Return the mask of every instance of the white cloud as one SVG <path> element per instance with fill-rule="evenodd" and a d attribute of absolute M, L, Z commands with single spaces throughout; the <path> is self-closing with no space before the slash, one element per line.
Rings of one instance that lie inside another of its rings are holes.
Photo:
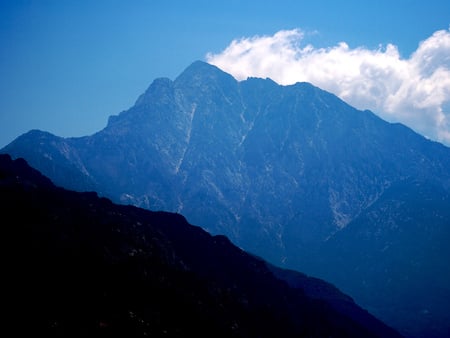
<path fill-rule="evenodd" d="M 359 109 L 370 109 L 388 121 L 402 122 L 427 137 L 450 145 L 450 30 L 440 30 L 420 43 L 416 51 L 407 59 L 401 58 L 397 47 L 392 44 L 373 50 L 362 47 L 352 49 L 344 42 L 328 48 L 316 48 L 310 44 L 302 46 L 304 34 L 300 29 L 278 31 L 274 36 L 256 36 L 232 41 L 230 45 L 220 53 L 206 55 L 207 62 L 215 65 L 234 76 L 237 80 L 243 80 L 249 77 L 268 77 L 281 84 L 286 85 L 305 81 L 332 92 Z"/>

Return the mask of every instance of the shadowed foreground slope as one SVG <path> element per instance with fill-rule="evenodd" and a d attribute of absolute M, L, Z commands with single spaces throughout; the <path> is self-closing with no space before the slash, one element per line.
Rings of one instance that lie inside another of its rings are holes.
<path fill-rule="evenodd" d="M 184 337 L 188 335 L 223 337 L 398 337 L 397 333 L 361 309 L 349 298 L 327 283 L 301 275 L 305 288 L 296 284 L 295 288 L 276 278 L 264 261 L 249 255 L 235 246 L 224 236 L 212 236 L 200 228 L 189 225 L 183 217 L 176 214 L 148 211 L 130 206 L 119 206 L 93 193 L 77 193 L 55 187 L 49 180 L 33 169 L 22 159 L 12 161 L 8 155 L 0 155 L 0 200 L 6 264 L 3 270 L 6 282 L 7 298 L 5 303 L 14 337 L 30 333 L 47 337 L 56 336 L 72 337 L 89 336 L 111 337 L 158 336 Z M 283 277 L 283 269 L 276 273 Z"/>

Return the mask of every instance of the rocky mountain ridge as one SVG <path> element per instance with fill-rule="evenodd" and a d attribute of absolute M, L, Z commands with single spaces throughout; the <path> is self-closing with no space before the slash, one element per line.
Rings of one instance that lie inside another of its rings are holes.
<path fill-rule="evenodd" d="M 400 252 L 404 240 L 399 234 L 410 231 L 403 219 L 416 218 L 421 231 L 412 233 L 408 241 L 421 243 L 426 253 L 436 246 L 428 234 L 436 223 L 450 224 L 442 204 L 426 205 L 426 213 L 432 217 L 426 220 L 410 213 L 414 208 L 403 208 L 405 195 L 397 186 L 415 195 L 414 181 L 422 187 L 430 184 L 439 187 L 437 198 L 445 200 L 450 187 L 450 149 L 438 143 L 427 140 L 403 125 L 386 123 L 371 112 L 355 109 L 333 95 L 306 83 L 281 87 L 271 80 L 253 78 L 239 82 L 219 69 L 203 62 L 195 62 L 173 81 L 168 79 L 156 79 L 130 109 L 110 118 L 106 127 L 92 136 L 64 139 L 39 131 L 33 131 L 20 137 L 2 150 L 14 157 L 23 157 L 59 185 L 76 190 L 94 190 L 116 202 L 135 205 L 154 210 L 163 210 L 183 213 L 191 223 L 200 224 L 212 234 L 225 234 L 237 245 L 274 263 L 337 281 L 339 287 L 351 294 L 359 294 L 356 300 L 390 322 L 405 328 L 421 326 L 407 333 L 416 336 L 432 324 L 422 322 L 422 313 L 408 313 L 408 303 L 418 292 L 407 294 L 402 299 L 405 312 L 400 319 L 386 314 L 389 310 L 386 304 L 379 305 L 370 295 L 383 294 L 389 298 L 392 291 L 386 282 L 372 286 L 377 290 L 365 288 L 361 270 L 362 260 L 336 268 L 330 262 L 341 255 L 339 242 L 352 246 L 356 229 L 363 220 L 366 227 L 376 227 L 371 236 L 385 238 L 381 248 L 372 246 L 370 254 L 384 282 L 391 279 L 386 265 L 392 258 L 389 250 L 382 250 L 393 240 L 384 234 L 399 236 L 396 245 Z M 411 256 L 397 255 L 399 269 L 413 261 L 412 276 L 419 276 L 424 267 L 418 264 L 420 252 L 410 250 Z M 421 298 L 426 298 L 430 276 L 421 276 L 417 284 L 422 285 Z M 397 232 L 388 232 L 380 220 L 384 211 L 389 211 L 385 219 Z M 448 239 L 447 228 L 437 225 L 439 236 Z M 446 262 L 450 257 L 441 247 L 439 261 Z M 369 217 L 382 200 L 386 205 L 377 211 L 378 217 Z M 404 276 L 396 275 L 396 281 L 407 288 Z M 449 273 L 443 272 L 442 279 L 450 282 Z M 424 262 L 425 268 L 434 266 L 436 262 Z M 358 252 L 349 252 L 350 257 L 361 257 Z M 450 291 L 444 289 L 443 298 L 448 299 Z M 438 331 L 442 333 L 449 328 L 445 326 Z"/>

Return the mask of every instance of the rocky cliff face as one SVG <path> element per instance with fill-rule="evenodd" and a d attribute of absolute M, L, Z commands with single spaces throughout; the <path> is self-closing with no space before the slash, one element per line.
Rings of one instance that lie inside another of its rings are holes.
<path fill-rule="evenodd" d="M 367 111 L 358 111 L 333 95 L 306 83 L 300 83 L 290 86 L 280 86 L 270 80 L 253 78 L 240 82 L 213 66 L 196 61 L 173 81 L 166 79 L 156 79 L 131 109 L 110 118 L 106 128 L 89 137 L 64 139 L 36 131 L 22 136 L 2 150 L 15 157 L 22 156 L 58 184 L 77 190 L 96 190 L 118 202 L 129 203 L 150 209 L 182 212 L 193 223 L 200 224 L 212 234 L 225 234 L 236 244 L 275 263 L 336 279 L 347 292 L 366 290 L 353 274 L 358 276 L 358 266 L 347 266 L 337 272 L 331 262 L 340 250 L 335 242 L 351 243 L 358 238 L 353 231 L 364 219 L 364 227 L 375 227 L 374 233 L 382 233 L 387 246 L 390 239 L 384 221 L 399 224 L 398 231 L 410 233 L 410 228 L 400 221 L 409 218 L 419 227 L 428 220 L 407 213 L 412 211 L 386 201 L 387 208 L 377 210 L 384 218 L 372 218 L 374 207 L 388 198 L 387 194 L 399 184 L 405 186 L 408 196 L 416 194 L 412 181 L 426 186 L 431 179 L 446 194 L 450 188 L 450 150 L 443 145 L 427 140 L 400 124 L 389 124 Z M 367 250 L 385 259 L 373 260 L 384 279 L 394 278 L 400 282 L 402 276 L 391 276 L 385 267 L 390 252 L 370 245 Z M 427 214 L 444 216 L 444 224 L 450 224 L 450 220 L 437 204 L 425 204 Z M 432 238 L 411 232 L 412 241 L 425 241 L 426 251 L 434 246 Z M 377 306 L 367 297 L 362 296 L 359 300 L 385 314 L 385 305 Z M 400 266 L 416 259 L 414 255 L 400 258 Z M 433 230 L 445 237 L 445 226 Z M 348 268 L 348 279 L 336 277 Z M 443 251 L 440 260 L 449 261 L 450 255 Z M 395 244 L 399 251 L 404 242 L 399 239 Z M 426 285 L 428 280 L 426 276 L 418 283 Z M 411 315 L 410 322 L 417 323 L 417 318 Z M 389 287 L 379 290 L 389 294 Z M 359 252 L 353 251 L 349 254 L 358 256 Z M 444 275 L 445 280 L 450 282 L 450 276 Z"/>

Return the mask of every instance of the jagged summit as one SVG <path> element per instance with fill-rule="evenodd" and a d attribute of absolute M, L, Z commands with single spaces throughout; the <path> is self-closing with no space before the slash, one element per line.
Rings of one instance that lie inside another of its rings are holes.
<path fill-rule="evenodd" d="M 203 61 L 197 60 L 190 65 L 177 77 L 175 81 L 181 81 L 184 79 L 191 79 L 195 77 L 200 77 L 204 78 L 218 76 L 231 77 L 233 78 L 230 74 L 226 73 L 216 66 Z"/>
<path fill-rule="evenodd" d="M 210 95 L 213 90 L 219 92 L 225 90 L 226 92 L 238 90 L 238 82 L 234 77 L 215 66 L 202 61 L 197 61 L 192 64 L 175 79 L 174 83 L 177 88 L 184 91 L 184 93 L 188 99 L 194 100 L 199 95 Z"/>

